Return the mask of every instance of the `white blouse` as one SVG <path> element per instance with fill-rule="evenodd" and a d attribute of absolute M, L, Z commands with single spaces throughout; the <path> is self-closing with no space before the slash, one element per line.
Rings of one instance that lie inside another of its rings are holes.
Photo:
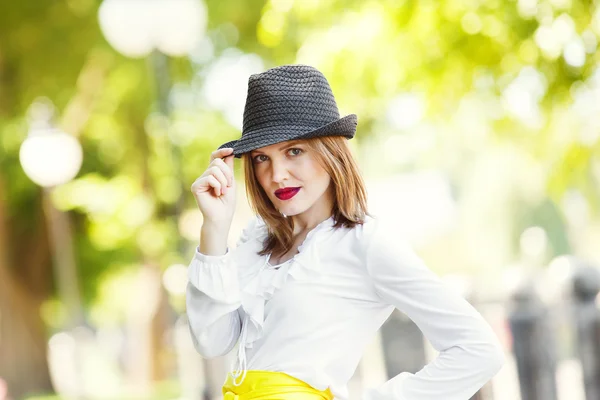
<path fill-rule="evenodd" d="M 499 371 L 504 362 L 503 350 L 491 327 L 467 301 L 444 284 L 419 258 L 404 239 L 390 236 L 381 218 L 367 216 L 364 224 L 351 228 L 333 228 L 333 216 L 322 222 L 310 231 L 294 257 L 275 268 L 268 263 L 268 256 L 257 256 L 267 235 L 267 226 L 257 215 L 245 227 L 235 249 L 228 249 L 225 255 L 210 256 L 199 253 L 197 248 L 188 270 L 187 314 L 194 345 L 199 353 L 208 358 L 227 354 L 239 342 L 236 364 L 231 370 L 263 370 L 284 372 L 322 391 L 329 387 L 336 399 L 348 399 L 347 384 L 355 371 L 364 350 L 395 307 L 415 322 L 439 355 L 417 373 L 403 372 L 376 388 L 365 389 L 363 400 L 467 400 Z"/>

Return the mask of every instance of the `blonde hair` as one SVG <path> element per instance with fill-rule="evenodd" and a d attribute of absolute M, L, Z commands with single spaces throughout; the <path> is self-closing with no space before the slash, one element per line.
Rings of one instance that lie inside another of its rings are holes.
<path fill-rule="evenodd" d="M 342 226 L 352 228 L 358 224 L 363 224 L 367 215 L 371 216 L 367 209 L 367 195 L 365 185 L 359 169 L 348 145 L 348 139 L 343 136 L 323 136 L 301 140 L 314 153 L 317 160 L 330 176 L 331 180 L 329 190 L 333 190 L 333 206 L 332 213 L 335 223 L 334 227 L 337 228 Z M 268 235 L 263 244 L 263 249 L 257 254 L 262 255 L 272 254 L 278 257 L 288 252 L 292 247 L 294 240 L 292 218 L 286 218 L 275 208 L 256 178 L 254 166 L 250 153 L 244 153 L 243 157 L 246 191 L 249 204 L 252 210 L 263 219 L 268 229 Z"/>

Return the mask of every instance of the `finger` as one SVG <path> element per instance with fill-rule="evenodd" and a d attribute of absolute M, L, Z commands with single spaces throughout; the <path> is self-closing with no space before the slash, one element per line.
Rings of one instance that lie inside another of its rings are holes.
<path fill-rule="evenodd" d="M 227 179 L 227 183 L 225 184 L 230 187 L 233 183 L 234 177 L 233 172 L 233 168 L 227 162 L 222 160 L 223 159 L 215 159 L 212 163 L 213 166 L 219 168 L 224 174 Z"/>
<path fill-rule="evenodd" d="M 194 192 L 195 192 L 200 185 L 200 179 L 203 177 L 198 177 L 192 184 L 190 188 L 191 191 Z"/>
<path fill-rule="evenodd" d="M 207 182 L 206 178 L 211 175 L 206 173 L 206 171 L 194 181 L 191 186 L 191 191 L 194 193 L 200 193 L 205 191 L 210 190 L 210 186 Z"/>
<path fill-rule="evenodd" d="M 210 162 L 217 158 L 222 158 L 227 156 L 231 154 L 233 154 L 233 148 L 223 148 L 212 152 L 210 158 Z"/>
<path fill-rule="evenodd" d="M 232 177 L 233 179 L 234 163 L 235 157 L 232 152 L 231 155 L 232 156 L 228 156 L 223 159 L 224 163 L 229 167 L 232 172 Z"/>
<path fill-rule="evenodd" d="M 214 175 L 211 175 L 206 178 L 207 183 L 214 189 L 214 193 L 216 197 L 220 197 L 221 189 L 221 184 L 218 180 Z"/>
<path fill-rule="evenodd" d="M 202 193 L 211 190 L 211 186 L 208 178 L 212 176 L 212 175 L 205 172 L 204 174 L 196 179 L 191 186 L 191 191 L 194 193 Z"/>
<path fill-rule="evenodd" d="M 215 165 L 216 166 L 213 166 L 209 169 L 211 174 L 218 180 L 221 186 L 222 190 L 226 187 L 229 186 L 228 183 L 228 179 L 226 175 L 222 170 L 220 167 Z"/>

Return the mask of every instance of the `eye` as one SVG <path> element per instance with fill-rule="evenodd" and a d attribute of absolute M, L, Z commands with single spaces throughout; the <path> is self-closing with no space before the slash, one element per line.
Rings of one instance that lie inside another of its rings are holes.
<path fill-rule="evenodd" d="M 287 151 L 292 151 L 296 150 L 299 152 L 295 154 L 293 155 L 298 155 L 302 153 L 303 151 L 302 149 L 298 148 L 291 148 Z"/>
<path fill-rule="evenodd" d="M 263 161 L 259 159 L 265 155 L 260 154 L 262 155 L 258 155 L 253 158 L 255 164 L 256 163 L 260 163 Z"/>
<path fill-rule="evenodd" d="M 290 148 L 287 153 L 293 156 L 297 156 L 303 153 L 304 151 L 303 149 L 297 148 Z M 255 164 L 259 164 L 267 160 L 265 159 L 260 159 L 260 157 L 267 157 L 266 155 L 261 154 L 254 157 L 253 160 Z M 294 153 L 289 153 L 292 152 Z"/>

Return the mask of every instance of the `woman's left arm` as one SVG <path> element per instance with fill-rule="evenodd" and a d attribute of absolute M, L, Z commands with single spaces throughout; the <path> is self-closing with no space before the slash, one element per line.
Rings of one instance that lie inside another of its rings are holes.
<path fill-rule="evenodd" d="M 376 290 L 383 302 L 393 305 L 408 316 L 420 329 L 439 354 L 436 358 L 415 373 L 403 372 L 376 389 L 365 391 L 365 400 L 468 400 L 488 381 L 498 372 L 504 363 L 504 353 L 497 337 L 488 323 L 464 298 L 450 289 L 416 254 L 405 240 L 391 237 L 381 229 L 376 229 L 367 246 L 367 268 Z"/>

